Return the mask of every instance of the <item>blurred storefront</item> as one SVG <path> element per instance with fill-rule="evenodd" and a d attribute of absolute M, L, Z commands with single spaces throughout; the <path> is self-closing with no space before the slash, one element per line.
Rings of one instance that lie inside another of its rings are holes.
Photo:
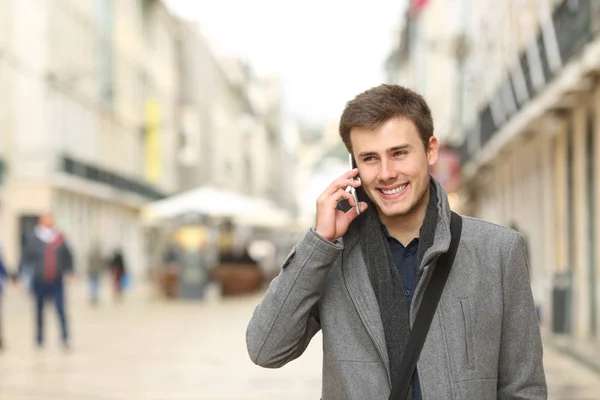
<path fill-rule="evenodd" d="M 279 246 L 284 245 L 288 253 L 292 243 L 283 243 L 279 240 L 293 233 L 288 231 L 293 222 L 287 213 L 266 200 L 215 186 L 205 186 L 148 204 L 143 208 L 142 219 L 147 231 L 152 237 L 152 245 L 148 252 L 154 280 L 165 295 L 172 297 L 193 298 L 203 299 L 210 285 L 214 286 L 219 294 L 228 295 L 247 293 L 258 290 L 271 277 L 278 272 L 275 258 Z"/>

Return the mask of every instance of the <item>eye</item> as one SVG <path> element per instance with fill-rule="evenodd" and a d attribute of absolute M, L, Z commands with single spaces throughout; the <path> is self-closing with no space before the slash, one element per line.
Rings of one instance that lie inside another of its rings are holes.
<path fill-rule="evenodd" d="M 367 156 L 362 159 L 364 160 L 362 161 L 367 162 L 375 160 L 375 157 L 373 156 Z"/>
<path fill-rule="evenodd" d="M 399 150 L 394 153 L 394 156 L 398 157 L 403 156 L 409 153 L 405 150 Z"/>

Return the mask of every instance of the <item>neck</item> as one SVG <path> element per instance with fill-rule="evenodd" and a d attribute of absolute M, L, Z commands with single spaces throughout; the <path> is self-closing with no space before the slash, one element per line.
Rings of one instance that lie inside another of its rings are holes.
<path fill-rule="evenodd" d="M 379 213 L 380 220 L 385 226 L 388 231 L 389 235 L 398 240 L 402 245 L 406 246 L 415 238 L 419 237 L 421 228 L 425 217 L 430 196 L 430 189 L 428 184 L 426 192 L 412 210 L 405 214 L 389 217 Z"/>

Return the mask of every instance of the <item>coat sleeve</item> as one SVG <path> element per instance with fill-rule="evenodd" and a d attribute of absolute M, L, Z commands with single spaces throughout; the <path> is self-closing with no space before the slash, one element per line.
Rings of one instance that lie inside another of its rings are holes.
<path fill-rule="evenodd" d="M 530 284 L 524 238 L 520 233 L 515 233 L 508 256 L 503 265 L 503 322 L 502 326 L 498 384 L 498 399 L 546 399 L 547 391 L 543 365 L 543 350 L 539 326 L 536 313 Z"/>
<path fill-rule="evenodd" d="M 295 247 L 285 260 L 279 275 L 274 279 L 260 304 L 256 307 L 247 328 L 246 337 L 248 351 L 251 359 L 255 364 L 268 368 L 278 368 L 299 357 L 304 351 L 312 338 L 320 329 L 318 310 L 318 304 L 325 279 L 332 265 L 342 252 L 343 246 L 340 242 L 332 243 L 322 238 L 311 229 Z"/>

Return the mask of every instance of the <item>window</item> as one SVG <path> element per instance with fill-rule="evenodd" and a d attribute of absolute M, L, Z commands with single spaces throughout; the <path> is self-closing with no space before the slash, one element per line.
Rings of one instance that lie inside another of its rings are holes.
<path fill-rule="evenodd" d="M 107 109 L 112 109 L 114 102 L 114 81 L 113 70 L 114 66 L 113 57 L 113 7 L 112 0 L 96 0 L 99 49 L 98 55 L 99 59 L 100 89 L 100 97 L 102 106 Z"/>
<path fill-rule="evenodd" d="M 142 32 L 143 35 L 146 40 L 146 44 L 151 46 L 155 43 L 154 36 L 155 31 L 154 26 L 154 0 L 141 0 L 141 10 Z"/>

